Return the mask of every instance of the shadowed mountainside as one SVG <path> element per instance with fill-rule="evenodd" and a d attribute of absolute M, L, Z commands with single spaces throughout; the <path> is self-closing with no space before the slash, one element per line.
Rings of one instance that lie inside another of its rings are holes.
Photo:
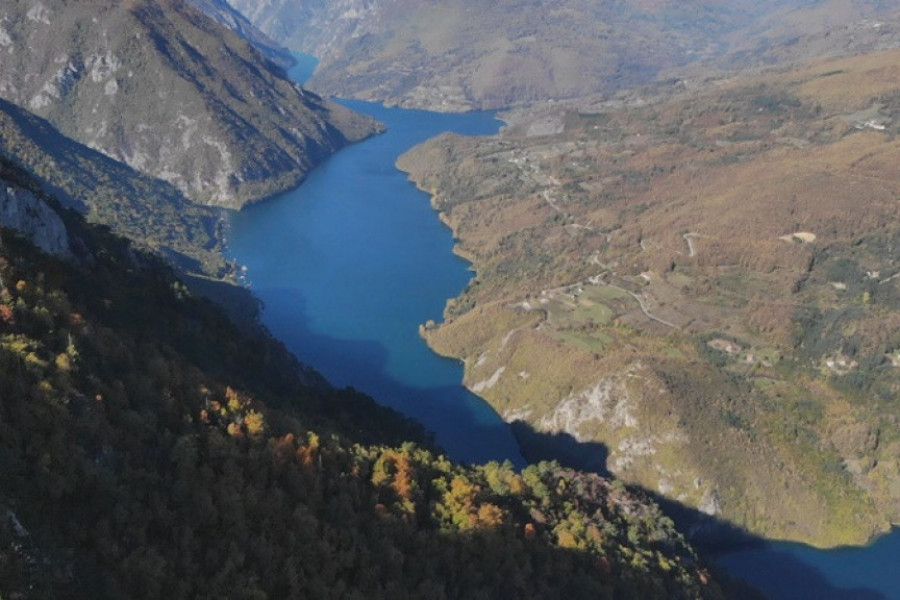
<path fill-rule="evenodd" d="M 727 522 L 645 489 L 635 490 L 652 498 L 698 550 L 706 557 L 714 557 L 715 562 L 735 562 L 727 553 L 738 552 L 742 559 L 755 561 L 755 565 L 745 570 L 755 574 L 754 583 L 765 582 L 764 596 L 781 600 L 886 600 L 886 596 L 880 591 L 861 586 L 853 588 L 841 588 L 829 583 L 829 573 L 823 573 L 786 552 L 777 552 L 768 547 L 769 541 L 751 534 Z M 607 473 L 605 466 L 597 462 L 607 455 L 602 444 L 580 442 L 565 432 L 550 433 L 535 431 L 526 422 L 516 421 L 511 424 L 529 461 L 555 460 L 563 466 L 590 472 Z M 734 600 L 756 598 L 760 595 L 751 588 L 744 588 L 739 581 L 729 583 L 728 596 Z M 726 573 L 716 572 L 721 577 L 727 577 Z"/>
<path fill-rule="evenodd" d="M 143 175 L 127 166 L 62 135 L 46 121 L 0 98 L 0 157 L 19 165 L 39 181 L 42 189 L 58 198 L 66 206 L 84 214 L 87 220 L 109 226 L 112 231 L 160 253 L 185 271 L 220 276 L 227 275 L 228 267 L 222 255 L 218 218 L 214 210 L 196 205 L 189 201 L 171 184 Z"/>

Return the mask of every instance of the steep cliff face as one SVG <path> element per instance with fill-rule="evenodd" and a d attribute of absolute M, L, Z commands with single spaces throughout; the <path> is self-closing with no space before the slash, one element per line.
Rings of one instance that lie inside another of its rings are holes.
<path fill-rule="evenodd" d="M 284 79 L 282 69 L 266 59 L 241 38 L 192 7 L 176 0 L 119 2 L 64 2 L 60 0 L 25 0 L 0 4 L 0 95 L 51 121 L 62 133 L 146 173 L 172 183 L 194 202 L 235 208 L 296 185 L 315 164 L 346 143 L 376 132 L 375 123 L 303 91 L 300 87 Z"/>
<path fill-rule="evenodd" d="M 13 229 L 30 240 L 34 245 L 50 254 L 64 257 L 70 255 L 68 235 L 63 221 L 55 211 L 29 191 L 0 179 L 0 228 Z"/>
<path fill-rule="evenodd" d="M 233 0 L 231 4 L 267 35 L 293 48 L 323 57 L 332 53 L 359 37 L 390 26 L 403 27 L 403 20 L 395 20 L 391 23 L 383 23 L 382 16 L 391 3 L 380 0 L 339 0 L 328 2 L 321 0 L 312 0 L 301 4 L 284 0 Z"/>

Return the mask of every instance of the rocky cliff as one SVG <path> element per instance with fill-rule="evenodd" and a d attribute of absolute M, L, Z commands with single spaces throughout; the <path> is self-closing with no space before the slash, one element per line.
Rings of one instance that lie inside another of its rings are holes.
<path fill-rule="evenodd" d="M 293 59 L 289 50 L 273 40 L 256 27 L 243 15 L 224 0 L 190 0 L 193 5 L 218 22 L 247 40 L 268 57 L 283 67 L 288 68 L 293 64 Z"/>
<path fill-rule="evenodd" d="M 30 240 L 34 245 L 48 253 L 59 256 L 68 256 L 70 252 L 68 236 L 65 226 L 59 215 L 30 191 L 4 181 L 0 181 L 0 226 L 14 230 Z"/>
<path fill-rule="evenodd" d="M 262 56 L 249 43 L 194 8 L 176 0 L 117 2 L 65 2 L 61 0 L 25 0 L 0 4 L 0 95 L 50 121 L 64 134 L 148 174 L 169 181 L 196 203 L 236 208 L 296 185 L 317 162 L 348 142 L 365 137 L 378 129 L 373 122 L 306 92 L 284 78 L 282 69 Z"/>

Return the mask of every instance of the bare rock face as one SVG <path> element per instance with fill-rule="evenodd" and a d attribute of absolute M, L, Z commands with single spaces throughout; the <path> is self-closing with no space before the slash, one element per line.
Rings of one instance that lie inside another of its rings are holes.
<path fill-rule="evenodd" d="M 64 134 L 138 170 L 170 182 L 196 203 L 237 208 L 294 186 L 317 163 L 348 142 L 360 139 L 378 130 L 375 123 L 311 94 L 284 78 L 284 70 L 266 58 L 243 39 L 194 8 L 176 0 L 116 2 L 65 2 L 61 0 L 24 0 L 0 4 L 0 95 L 50 121 Z"/>
<path fill-rule="evenodd" d="M 29 191 L 0 179 L 0 228 L 11 228 L 26 237 L 36 246 L 53 255 L 66 257 L 70 256 L 69 240 L 66 228 L 62 220 L 55 211 Z"/>

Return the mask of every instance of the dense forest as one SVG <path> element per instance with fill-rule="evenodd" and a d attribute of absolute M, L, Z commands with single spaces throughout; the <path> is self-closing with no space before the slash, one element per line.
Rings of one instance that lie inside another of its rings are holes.
<path fill-rule="evenodd" d="M 8 228 L 0 232 L 0 493 L 0 596 L 6 598 L 719 598 L 725 593 L 657 506 L 616 482 L 542 462 L 517 473 L 509 464 L 461 466 L 447 460 L 418 426 L 351 390 L 336 390 L 297 363 L 271 338 L 236 327 L 210 302 L 193 296 L 162 260 L 56 206 L 66 223 L 73 259 L 47 256 Z M 29 187 L 28 175 L 6 167 L 0 185 Z"/>

